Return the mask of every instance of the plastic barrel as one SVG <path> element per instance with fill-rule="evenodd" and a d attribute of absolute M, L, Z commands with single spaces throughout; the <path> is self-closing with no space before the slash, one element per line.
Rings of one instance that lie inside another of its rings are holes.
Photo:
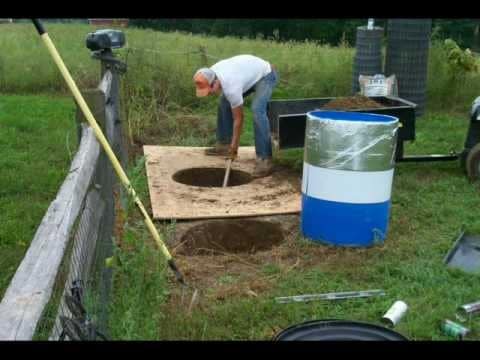
<path fill-rule="evenodd" d="M 373 324 L 355 321 L 335 320 L 314 320 L 291 326 L 278 334 L 272 339 L 275 341 L 409 341 L 406 337 L 390 329 Z"/>
<path fill-rule="evenodd" d="M 338 246 L 370 246 L 384 241 L 387 233 L 391 202 L 391 192 L 394 172 L 396 139 L 399 122 L 397 117 L 376 114 L 338 111 L 311 111 L 307 115 L 302 183 L 302 197 L 301 228 L 304 238 Z"/>

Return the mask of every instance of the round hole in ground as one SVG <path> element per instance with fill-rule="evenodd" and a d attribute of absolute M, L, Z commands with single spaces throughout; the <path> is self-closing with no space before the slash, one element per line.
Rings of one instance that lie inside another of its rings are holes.
<path fill-rule="evenodd" d="M 270 249 L 283 241 L 284 235 L 280 224 L 265 221 L 251 220 L 216 220 L 207 222 L 191 227 L 181 238 L 178 253 L 186 255 L 218 255 L 226 253 L 253 253 Z"/>
<path fill-rule="evenodd" d="M 203 167 L 201 168 L 190 168 L 178 171 L 172 177 L 174 181 L 187 185 L 203 187 L 222 187 L 225 175 L 226 168 L 207 168 Z M 252 181 L 252 177 L 249 173 L 239 170 L 231 169 L 228 183 L 228 187 L 246 184 Z"/>

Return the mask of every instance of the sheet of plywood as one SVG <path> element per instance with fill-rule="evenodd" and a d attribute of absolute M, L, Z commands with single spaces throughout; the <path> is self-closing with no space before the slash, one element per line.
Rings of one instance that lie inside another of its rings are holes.
<path fill-rule="evenodd" d="M 299 174 L 287 169 L 279 168 L 270 176 L 254 180 L 247 184 L 225 188 L 217 187 L 202 187 L 185 185 L 174 181 L 172 177 L 176 172 L 189 168 L 208 167 L 225 168 L 226 163 L 224 158 L 215 156 L 205 156 L 203 147 L 146 146 L 143 147 L 146 160 L 146 168 L 153 215 L 154 219 L 192 219 L 238 217 L 283 214 L 300 212 L 301 202 L 301 179 Z M 252 174 L 255 164 L 255 147 L 240 147 L 237 158 L 232 165 L 232 170 L 241 170 Z"/>

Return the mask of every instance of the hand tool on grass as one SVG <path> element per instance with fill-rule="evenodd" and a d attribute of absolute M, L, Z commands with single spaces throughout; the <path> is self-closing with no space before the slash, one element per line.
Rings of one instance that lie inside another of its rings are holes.
<path fill-rule="evenodd" d="M 56 48 L 39 19 L 32 19 L 34 26 L 42 39 L 54 61 L 58 67 L 83 114 L 94 131 L 95 135 L 108 157 L 119 179 L 133 199 L 136 206 L 144 218 L 145 223 L 161 252 L 165 257 L 170 268 L 173 271 L 178 282 L 185 286 L 188 286 L 185 281 L 183 276 L 177 267 L 173 258 L 148 214 L 130 182 L 130 181 L 110 146 L 102 131 L 69 72 Z"/>
<path fill-rule="evenodd" d="M 279 297 L 275 298 L 277 303 L 305 302 L 317 300 L 336 300 L 356 298 L 361 298 L 375 296 L 377 295 L 382 296 L 386 293 L 382 290 L 367 290 L 365 291 L 337 292 L 338 293 L 311 294 L 294 296 L 284 297 Z"/>
<path fill-rule="evenodd" d="M 227 187 L 228 182 L 231 168 L 232 163 L 233 159 L 227 159 L 227 162 L 225 175 L 223 183 L 223 188 Z"/>
<path fill-rule="evenodd" d="M 444 258 L 444 262 L 449 268 L 453 268 L 461 270 L 467 273 L 474 274 L 480 270 L 480 235 L 467 233 L 465 227 L 462 226 L 460 234 L 455 241 L 452 247 Z"/>

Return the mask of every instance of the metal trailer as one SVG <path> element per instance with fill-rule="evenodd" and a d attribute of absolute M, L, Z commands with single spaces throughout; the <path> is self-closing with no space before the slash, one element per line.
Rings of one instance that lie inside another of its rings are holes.
<path fill-rule="evenodd" d="M 473 180 L 480 176 L 480 96 L 473 103 L 464 147 L 460 152 L 453 151 L 448 154 L 404 155 L 404 141 L 415 141 L 415 129 L 416 117 L 415 112 L 416 104 L 402 98 L 391 96 L 369 97 L 384 106 L 380 108 L 366 108 L 353 110 L 347 109 L 343 111 L 350 111 L 388 115 L 398 117 L 401 124 L 397 138 L 396 157 L 396 162 L 460 161 L 461 166 L 465 169 L 468 177 Z M 303 148 L 305 140 L 306 113 L 310 111 L 319 110 L 326 104 L 336 98 L 332 97 L 321 98 L 287 99 L 271 100 L 268 104 L 267 114 L 270 122 L 272 145 L 275 151 L 292 148 Z"/>

